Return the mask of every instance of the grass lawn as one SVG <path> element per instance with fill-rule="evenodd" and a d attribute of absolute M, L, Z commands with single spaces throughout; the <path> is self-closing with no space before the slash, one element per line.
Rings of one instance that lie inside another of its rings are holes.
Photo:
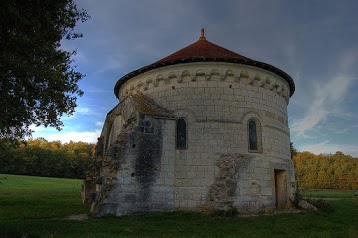
<path fill-rule="evenodd" d="M 313 189 L 311 190 L 301 190 L 301 194 L 305 197 L 312 197 L 331 198 L 355 198 L 354 191 L 352 190 L 348 190 L 344 191 L 340 190 L 319 189 Z"/>
<path fill-rule="evenodd" d="M 270 215 L 265 215 L 253 217 L 236 217 L 232 218 L 218 217 L 189 212 L 154 213 L 145 215 L 115 218 L 111 217 L 81 221 L 62 220 L 61 218 L 73 214 L 86 213 L 90 209 L 88 205 L 81 204 L 80 197 L 81 180 L 58 179 L 8 175 L 0 174 L 0 225 L 0 237 L 19 237 L 23 234 L 27 234 L 27 237 L 119 237 L 358 237 L 358 199 L 337 200 L 329 201 L 336 209 L 333 213 L 305 212 L 292 214 Z"/>

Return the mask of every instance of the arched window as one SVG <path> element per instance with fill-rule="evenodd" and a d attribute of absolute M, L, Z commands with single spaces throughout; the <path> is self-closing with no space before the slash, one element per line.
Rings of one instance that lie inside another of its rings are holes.
<path fill-rule="evenodd" d="M 176 120 L 176 149 L 186 149 L 187 147 L 187 123 L 185 119 L 184 118 L 180 118 Z"/>
<path fill-rule="evenodd" d="M 259 121 L 255 118 L 251 118 L 248 122 L 248 142 L 249 152 L 262 152 L 261 141 L 261 127 Z"/>
<path fill-rule="evenodd" d="M 250 150 L 257 150 L 257 136 L 256 123 L 253 121 L 249 121 L 249 146 Z"/>

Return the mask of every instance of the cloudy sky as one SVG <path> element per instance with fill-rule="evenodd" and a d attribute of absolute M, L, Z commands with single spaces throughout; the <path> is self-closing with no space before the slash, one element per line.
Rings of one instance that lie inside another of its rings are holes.
<path fill-rule="evenodd" d="M 62 117 L 65 125 L 61 133 L 51 128 L 36 128 L 33 137 L 43 137 L 50 140 L 95 142 L 100 133 L 106 115 L 118 102 L 113 92 L 114 85 L 118 79 L 129 72 L 156 61 L 198 40 L 202 26 L 206 31 L 206 38 L 216 44 L 253 59 L 274 65 L 292 76 L 296 84 L 296 92 L 291 98 L 288 108 L 291 139 L 300 151 L 308 150 L 314 153 L 333 153 L 339 150 L 354 156 L 358 156 L 358 88 L 358 1 L 315 0 L 307 1 L 273 0 L 252 0 L 248 1 L 234 0 L 221 1 L 205 0 L 178 0 L 174 1 L 164 0 L 139 1 L 135 0 L 107 0 L 103 1 L 89 0 L 75 0 L 79 8 L 85 8 L 92 17 L 88 22 L 78 24 L 76 30 L 84 34 L 84 38 L 71 41 L 64 41 L 61 47 L 67 50 L 77 49 L 77 55 L 74 57 L 78 70 L 87 75 L 80 83 L 81 89 L 85 92 L 84 96 L 78 99 L 78 108 L 72 117 Z"/>

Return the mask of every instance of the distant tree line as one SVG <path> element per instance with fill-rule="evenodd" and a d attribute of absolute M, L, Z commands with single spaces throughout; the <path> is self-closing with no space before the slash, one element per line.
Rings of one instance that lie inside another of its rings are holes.
<path fill-rule="evenodd" d="M 296 150 L 293 159 L 296 171 L 296 181 L 300 189 L 328 189 L 351 190 L 358 190 L 358 158 L 346 155 L 339 151 L 334 154 L 322 154 L 316 155 L 309 152 L 298 152 Z"/>
<path fill-rule="evenodd" d="M 85 177 L 85 173 L 88 169 L 94 158 L 95 154 L 95 145 L 82 142 L 76 142 L 62 143 L 59 141 L 54 141 L 50 142 L 42 138 L 14 143 L 0 138 L 0 173 L 29 175 L 34 176 L 59 177 L 66 178 L 77 178 L 81 179 Z M 346 155 L 339 151 L 334 154 L 322 154 L 316 155 L 309 152 L 298 152 L 291 143 L 291 152 L 295 167 L 297 184 L 300 189 L 329 189 L 352 190 L 358 190 L 358 158 Z"/>
<path fill-rule="evenodd" d="M 94 157 L 95 146 L 96 145 L 82 142 L 76 142 L 62 143 L 59 141 L 55 141 L 49 142 L 42 138 L 19 142 L 15 144 L 4 140 L 0 140 L 0 173 L 15 174 L 50 177 L 73 178 L 84 178 L 87 170 Z"/>

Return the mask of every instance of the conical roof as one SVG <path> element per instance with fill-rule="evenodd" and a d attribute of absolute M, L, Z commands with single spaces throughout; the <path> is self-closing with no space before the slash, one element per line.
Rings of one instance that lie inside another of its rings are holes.
<path fill-rule="evenodd" d="M 201 31 L 201 36 L 198 41 L 180 50 L 179 50 L 172 54 L 156 62 L 159 63 L 163 63 L 163 62 L 187 59 L 201 58 L 206 59 L 206 58 L 227 59 L 247 60 L 251 60 L 251 59 L 224 48 L 215 44 L 211 42 L 206 39 L 204 33 L 204 28 Z"/>
<path fill-rule="evenodd" d="M 118 97 L 118 93 L 120 88 L 125 82 L 134 77 L 145 72 L 155 69 L 171 65 L 187 63 L 198 62 L 224 62 L 240 64 L 253 66 L 267 70 L 272 72 L 280 76 L 285 79 L 288 83 L 290 87 L 290 96 L 292 96 L 295 90 L 295 85 L 293 79 L 287 74 L 283 71 L 269 64 L 264 63 L 259 61 L 256 61 L 224 48 L 208 41 L 205 37 L 204 33 L 204 29 L 201 29 L 201 35 L 198 41 L 185 47 L 162 59 L 154 63 L 141 68 L 137 70 L 131 72 L 119 79 L 116 84 L 114 90 L 116 97 Z"/>

